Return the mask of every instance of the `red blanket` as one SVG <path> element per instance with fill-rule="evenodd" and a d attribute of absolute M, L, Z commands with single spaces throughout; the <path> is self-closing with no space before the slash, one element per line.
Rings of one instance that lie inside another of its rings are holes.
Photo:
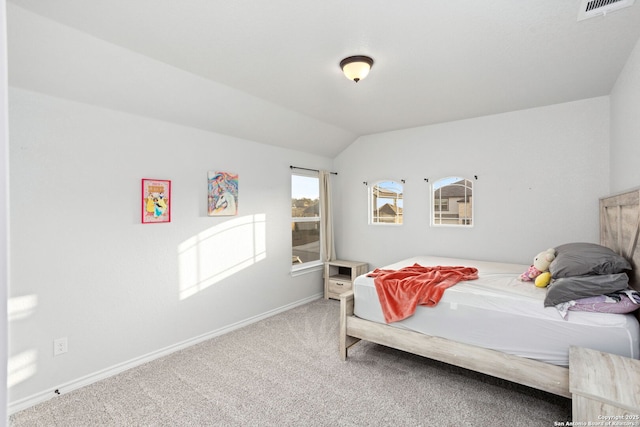
<path fill-rule="evenodd" d="M 367 275 L 373 278 L 384 316 L 387 323 L 398 321 L 411 316 L 415 311 L 417 305 L 435 306 L 440 300 L 445 290 L 463 280 L 472 280 L 478 278 L 478 270 L 472 267 L 452 266 L 437 266 L 425 267 L 418 264 L 397 270 L 376 269 Z"/>

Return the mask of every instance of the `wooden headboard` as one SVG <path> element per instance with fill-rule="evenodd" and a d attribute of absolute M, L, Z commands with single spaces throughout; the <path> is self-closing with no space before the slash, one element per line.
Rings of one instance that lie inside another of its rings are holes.
<path fill-rule="evenodd" d="M 631 263 L 633 270 L 629 273 L 630 285 L 636 290 L 640 291 L 640 250 L 636 250 L 640 229 L 640 188 L 606 197 L 600 199 L 600 244 L 610 248 L 627 259 Z"/>

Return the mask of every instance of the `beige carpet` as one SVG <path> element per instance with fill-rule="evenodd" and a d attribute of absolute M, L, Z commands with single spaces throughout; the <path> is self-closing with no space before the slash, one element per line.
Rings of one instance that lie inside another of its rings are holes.
<path fill-rule="evenodd" d="M 17 413 L 10 417 L 10 426 L 350 426 L 553 426 L 555 421 L 570 420 L 570 400 L 369 343 L 360 343 L 351 349 L 348 362 L 340 362 L 338 352 L 338 324 L 339 302 L 332 300 L 318 300 L 176 353 Z"/>

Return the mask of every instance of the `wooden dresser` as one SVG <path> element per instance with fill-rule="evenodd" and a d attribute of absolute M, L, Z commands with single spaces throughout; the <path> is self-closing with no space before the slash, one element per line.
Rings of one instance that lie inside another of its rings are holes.
<path fill-rule="evenodd" d="M 579 422 L 585 425 L 611 425 L 640 426 L 640 361 L 607 353 L 579 347 L 571 347 L 569 356 L 570 376 L 570 391 L 572 395 L 572 419 L 574 423 Z"/>

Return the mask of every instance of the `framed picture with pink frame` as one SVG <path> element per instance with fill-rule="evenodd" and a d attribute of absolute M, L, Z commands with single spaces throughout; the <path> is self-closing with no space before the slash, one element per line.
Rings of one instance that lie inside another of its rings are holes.
<path fill-rule="evenodd" d="M 159 223 L 171 222 L 171 180 L 166 180 L 152 179 L 144 178 L 142 181 L 142 213 L 141 220 L 142 224 Z"/>

